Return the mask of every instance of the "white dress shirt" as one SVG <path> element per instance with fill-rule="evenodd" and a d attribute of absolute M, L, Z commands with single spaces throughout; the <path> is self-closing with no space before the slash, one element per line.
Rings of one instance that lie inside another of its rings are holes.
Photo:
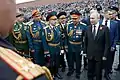
<path fill-rule="evenodd" d="M 110 20 L 108 20 L 107 22 L 107 26 L 110 30 Z M 105 24 L 106 19 L 104 17 L 102 24 L 102 25 L 106 25 Z"/>
<path fill-rule="evenodd" d="M 54 27 L 54 25 L 53 27 L 50 23 L 50 26 L 53 30 Z"/>

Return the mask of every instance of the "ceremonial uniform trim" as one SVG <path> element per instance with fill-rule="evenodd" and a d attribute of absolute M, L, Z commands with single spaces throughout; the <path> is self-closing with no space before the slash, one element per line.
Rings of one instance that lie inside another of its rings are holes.
<path fill-rule="evenodd" d="M 19 28 L 18 29 L 14 29 L 12 32 L 13 35 L 15 39 L 20 40 L 22 36 L 21 31 L 23 25 L 22 24 L 20 25 L 17 23 L 15 23 L 14 26 L 19 26 Z M 18 36 L 16 36 L 17 33 Z"/>
<path fill-rule="evenodd" d="M 68 34 L 68 36 L 72 36 L 74 31 L 75 30 L 71 30 Z"/>
<path fill-rule="evenodd" d="M 27 43 L 26 39 L 25 41 L 15 41 L 15 43 L 21 43 L 22 44 Z"/>
<path fill-rule="evenodd" d="M 47 75 L 48 80 L 53 80 L 53 79 L 49 70 L 47 67 L 43 66 L 42 68 L 45 72 L 46 77 Z"/>
<path fill-rule="evenodd" d="M 77 42 L 69 41 L 70 44 L 76 44 L 74 45 L 82 44 L 82 42 Z"/>
<path fill-rule="evenodd" d="M 23 77 L 23 79 L 28 80 L 32 80 L 44 74 L 45 74 L 48 79 L 49 80 L 53 80 L 51 76 L 50 71 L 45 67 L 41 67 L 35 64 L 34 64 L 30 61 L 29 61 L 22 57 L 17 54 L 11 50 L 4 48 L 0 47 L 0 58 L 4 60 L 7 64 L 17 72 L 19 72 L 17 73 Z M 8 54 L 9 52 L 9 56 Z"/>
<path fill-rule="evenodd" d="M 54 37 L 54 33 L 52 29 L 51 31 L 51 38 L 49 40 L 48 37 L 47 28 L 50 28 L 50 26 L 46 26 L 45 31 L 46 40 L 48 41 L 52 41 Z"/>
<path fill-rule="evenodd" d="M 35 42 L 43 42 L 40 40 L 32 40 Z"/>
<path fill-rule="evenodd" d="M 34 24 L 34 22 L 32 21 L 30 21 L 25 24 L 30 26 Z"/>
<path fill-rule="evenodd" d="M 60 45 L 60 42 L 56 44 L 50 43 L 47 44 L 50 46 L 51 46 L 55 47 Z"/>
<path fill-rule="evenodd" d="M 79 23 L 82 24 L 82 25 L 87 26 L 85 23 L 81 22 Z"/>
<path fill-rule="evenodd" d="M 30 32 L 33 38 L 35 38 L 39 36 L 39 31 L 36 31 L 35 35 L 32 30 L 32 24 L 30 27 Z"/>

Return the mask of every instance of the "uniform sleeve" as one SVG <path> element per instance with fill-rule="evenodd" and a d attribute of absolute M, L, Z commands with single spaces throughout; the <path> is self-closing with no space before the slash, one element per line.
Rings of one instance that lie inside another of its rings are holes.
<path fill-rule="evenodd" d="M 29 27 L 29 25 L 28 27 L 27 25 L 26 34 L 28 40 L 29 50 L 34 50 L 32 42 L 32 38 L 30 34 Z"/>
<path fill-rule="evenodd" d="M 104 57 L 107 57 L 110 50 L 110 36 L 108 27 L 105 27 L 105 48 L 104 53 Z"/>
<path fill-rule="evenodd" d="M 87 54 L 87 50 L 88 40 L 87 29 L 84 34 L 85 34 L 84 39 L 84 44 L 83 51 L 86 55 Z"/>
<path fill-rule="evenodd" d="M 114 38 L 115 36 L 114 41 L 114 42 L 112 46 L 112 47 L 116 48 L 116 44 L 118 40 L 119 35 L 118 32 L 118 24 L 117 22 L 114 28 L 115 28 Z"/>
<path fill-rule="evenodd" d="M 44 49 L 44 51 L 49 51 L 48 45 L 46 39 L 46 34 L 45 36 L 46 32 L 45 34 L 45 29 L 43 29 L 42 34 L 42 41 Z"/>

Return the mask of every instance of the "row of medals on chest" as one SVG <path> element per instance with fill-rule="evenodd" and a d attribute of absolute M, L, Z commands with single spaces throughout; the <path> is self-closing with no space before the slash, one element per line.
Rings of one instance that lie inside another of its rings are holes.
<path fill-rule="evenodd" d="M 72 32 L 71 35 L 72 36 L 78 38 L 80 38 L 78 37 L 82 35 L 82 30 L 79 26 L 77 29 L 77 26 L 74 26 L 74 28 L 72 27 L 70 27 L 70 31 L 68 32 Z"/>

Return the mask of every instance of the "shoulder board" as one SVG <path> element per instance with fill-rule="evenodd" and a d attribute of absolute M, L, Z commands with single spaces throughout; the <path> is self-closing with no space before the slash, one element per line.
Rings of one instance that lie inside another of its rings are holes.
<path fill-rule="evenodd" d="M 49 26 L 48 25 L 43 28 L 43 29 L 47 29 Z"/>
<path fill-rule="evenodd" d="M 30 26 L 34 24 L 34 22 L 32 21 L 30 21 L 25 24 Z"/>
<path fill-rule="evenodd" d="M 45 24 L 45 21 L 41 21 L 43 20 L 39 21 Z"/>
<path fill-rule="evenodd" d="M 74 23 L 72 22 L 68 22 L 67 25 Z"/>
<path fill-rule="evenodd" d="M 66 23 L 70 24 L 73 23 L 72 20 L 70 20 Z"/>
<path fill-rule="evenodd" d="M 79 23 L 83 25 L 86 26 L 86 24 L 82 22 Z"/>
<path fill-rule="evenodd" d="M 55 26 L 59 26 L 58 22 Z"/>
<path fill-rule="evenodd" d="M 47 25 L 50 23 L 48 22 L 44 23 Z"/>
<path fill-rule="evenodd" d="M 48 79 L 51 80 L 51 74 L 47 74 L 50 73 L 48 69 L 47 71 L 47 68 L 42 68 L 42 67 L 35 64 L 30 61 L 29 61 L 26 59 L 22 57 L 16 53 L 11 50 L 6 48 L 0 47 L 0 58 L 10 66 L 8 67 L 10 67 L 16 72 L 20 75 L 22 75 L 23 79 L 24 80 L 24 79 L 29 80 L 33 80 L 38 77 L 42 75 L 45 75 L 47 77 L 48 75 Z M 10 53 L 10 55 L 7 54 Z"/>
<path fill-rule="evenodd" d="M 27 25 L 28 24 L 23 22 L 23 25 Z"/>

